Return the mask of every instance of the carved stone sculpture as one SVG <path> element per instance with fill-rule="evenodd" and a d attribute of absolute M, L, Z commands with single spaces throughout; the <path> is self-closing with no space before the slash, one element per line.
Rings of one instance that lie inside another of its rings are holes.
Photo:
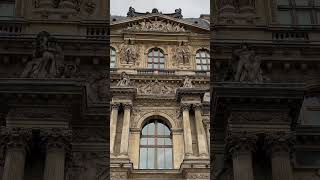
<path fill-rule="evenodd" d="M 127 87 L 131 86 L 131 84 L 129 76 L 128 77 L 127 73 L 123 72 L 121 74 L 121 78 L 117 85 L 119 87 Z"/>
<path fill-rule="evenodd" d="M 155 95 L 159 94 L 158 95 L 170 94 L 174 93 L 174 91 L 172 87 L 167 86 L 163 83 L 159 82 L 157 79 L 153 82 L 151 82 L 145 85 L 140 86 L 138 89 L 139 93 L 147 95 L 151 94 Z"/>
<path fill-rule="evenodd" d="M 183 83 L 183 87 L 186 88 L 192 88 L 195 86 L 192 84 L 192 80 L 187 76 L 186 76 Z"/>
<path fill-rule="evenodd" d="M 42 31 L 37 35 L 36 42 L 36 46 L 34 51 L 32 61 L 28 62 L 24 70 L 21 75 L 22 78 L 57 78 L 62 77 L 66 78 L 71 77 L 76 73 L 78 69 L 76 65 L 72 63 L 68 63 L 64 62 L 64 56 L 61 48 L 58 44 L 55 38 L 51 36 L 48 32 Z"/>
<path fill-rule="evenodd" d="M 171 22 L 157 21 L 153 21 L 147 22 L 143 21 L 135 24 L 133 24 L 127 28 L 127 30 L 136 31 L 151 31 L 168 32 L 184 32 L 186 31 L 184 27 L 179 24 Z"/>
<path fill-rule="evenodd" d="M 188 47 L 188 46 L 183 45 L 183 43 L 181 43 L 175 50 L 173 57 L 175 61 L 176 61 L 178 65 L 186 65 L 190 64 L 190 59 L 191 55 L 190 50 Z"/>
<path fill-rule="evenodd" d="M 237 65 L 235 73 L 234 80 L 237 81 L 244 82 L 242 81 L 255 82 L 263 82 L 262 71 L 260 67 L 261 62 L 261 58 L 255 54 L 254 50 L 249 49 L 247 45 L 243 44 L 241 48 L 234 51 L 234 54 L 238 62 Z"/>
<path fill-rule="evenodd" d="M 88 95 L 90 100 L 93 101 L 99 100 L 100 101 L 106 99 L 108 95 L 107 88 L 108 84 L 106 75 L 104 74 L 106 73 L 97 73 L 99 74 L 94 74 L 89 83 L 88 90 Z"/>
<path fill-rule="evenodd" d="M 123 64 L 133 64 L 133 65 L 135 64 L 137 60 L 139 55 L 137 46 L 136 46 L 132 44 L 122 44 L 120 47 L 120 62 Z"/>

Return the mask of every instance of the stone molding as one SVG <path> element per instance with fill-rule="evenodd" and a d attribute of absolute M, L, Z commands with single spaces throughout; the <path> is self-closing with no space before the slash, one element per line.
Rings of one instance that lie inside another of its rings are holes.
<path fill-rule="evenodd" d="M 182 111 L 188 110 L 188 112 L 191 108 L 191 104 L 187 103 L 181 103 L 180 107 Z"/>

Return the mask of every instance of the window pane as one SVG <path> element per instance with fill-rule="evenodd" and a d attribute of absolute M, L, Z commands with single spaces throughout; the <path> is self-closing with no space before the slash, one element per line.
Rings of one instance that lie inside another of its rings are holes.
<path fill-rule="evenodd" d="M 297 20 L 299 25 L 309 25 L 311 24 L 311 20 L 310 13 L 309 11 L 297 11 Z"/>
<path fill-rule="evenodd" d="M 147 168 L 150 169 L 154 169 L 154 156 L 155 158 L 154 153 L 154 148 L 148 148 L 148 157 Z"/>
<path fill-rule="evenodd" d="M 165 138 L 158 138 L 157 141 L 157 145 L 165 145 Z"/>
<path fill-rule="evenodd" d="M 289 5 L 289 0 L 278 0 L 278 5 Z"/>
<path fill-rule="evenodd" d="M 196 63 L 198 64 L 202 63 L 200 61 L 200 59 L 196 59 Z"/>
<path fill-rule="evenodd" d="M 160 63 L 164 63 L 164 58 L 160 58 Z"/>
<path fill-rule="evenodd" d="M 197 65 L 197 69 L 196 67 L 197 70 L 201 70 L 201 65 Z"/>
<path fill-rule="evenodd" d="M 203 68 L 202 66 L 203 70 L 207 70 L 207 66 L 203 66 Z"/>
<path fill-rule="evenodd" d="M 154 51 L 154 52 L 153 56 L 158 57 L 159 56 L 159 52 L 158 51 Z"/>
<path fill-rule="evenodd" d="M 283 25 L 287 24 L 291 24 L 292 22 L 292 17 L 290 11 L 279 11 L 278 14 L 278 20 L 279 24 L 285 24 Z"/>
<path fill-rule="evenodd" d="M 309 4 L 309 0 L 295 0 L 296 6 L 308 6 Z"/>
<path fill-rule="evenodd" d="M 148 62 L 152 62 L 152 58 L 150 56 L 148 59 Z"/>
<path fill-rule="evenodd" d="M 163 124 L 159 123 L 157 125 L 158 127 L 157 131 L 158 129 L 158 135 L 164 135 L 164 128 L 165 128 Z"/>
<path fill-rule="evenodd" d="M 147 145 L 147 138 L 141 138 L 140 145 Z"/>
<path fill-rule="evenodd" d="M 147 168 L 147 149 L 145 148 L 141 148 L 140 151 L 140 166 L 139 164 L 140 169 L 144 169 Z"/>
<path fill-rule="evenodd" d="M 165 138 L 165 145 L 172 145 L 172 142 L 170 138 Z"/>
<path fill-rule="evenodd" d="M 158 69 L 158 64 L 154 64 L 153 67 L 154 69 Z"/>
<path fill-rule="evenodd" d="M 147 126 L 145 126 L 142 130 L 142 135 L 147 135 Z"/>
<path fill-rule="evenodd" d="M 166 135 L 170 135 L 170 131 L 168 127 L 166 127 L 165 130 L 164 134 Z"/>
<path fill-rule="evenodd" d="M 153 68 L 153 65 L 152 64 L 148 64 L 148 68 L 151 69 Z"/>
<path fill-rule="evenodd" d="M 155 145 L 155 141 L 154 138 L 148 138 L 148 145 Z"/>
<path fill-rule="evenodd" d="M 159 59 L 158 58 L 154 58 L 154 62 L 157 63 L 159 62 Z"/>
<path fill-rule="evenodd" d="M 198 52 L 196 55 L 197 58 L 201 56 L 200 55 Z"/>
<path fill-rule="evenodd" d="M 150 123 L 149 125 L 148 123 L 148 135 L 154 135 L 155 133 L 155 124 L 154 123 Z"/>
<path fill-rule="evenodd" d="M 160 148 L 156 150 L 158 150 L 157 156 L 158 160 L 157 162 L 158 168 L 159 169 L 164 169 L 165 167 L 165 157 L 164 148 Z"/>
<path fill-rule="evenodd" d="M 0 16 L 14 16 L 15 14 L 15 5 L 14 3 L 10 3 L 0 2 Z"/>
<path fill-rule="evenodd" d="M 167 169 L 171 169 L 172 167 L 172 148 L 165 148 L 165 153 L 166 163 L 165 168 Z"/>
<path fill-rule="evenodd" d="M 160 64 L 160 69 L 164 69 L 164 64 Z"/>

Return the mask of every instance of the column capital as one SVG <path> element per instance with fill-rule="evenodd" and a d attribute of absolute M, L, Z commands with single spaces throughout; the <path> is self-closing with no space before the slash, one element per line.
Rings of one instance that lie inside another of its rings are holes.
<path fill-rule="evenodd" d="M 180 106 L 181 110 L 184 111 L 188 110 L 189 111 L 191 107 L 191 104 L 187 103 L 181 103 Z"/>
<path fill-rule="evenodd" d="M 8 149 L 21 149 L 25 150 L 27 147 L 29 141 L 30 141 L 32 134 L 32 133 L 31 129 L 19 128 L 2 128 L 1 130 L 1 134 L 3 139 L 3 143 L 5 144 Z"/>
<path fill-rule="evenodd" d="M 253 134 L 245 132 L 238 132 L 236 133 L 232 133 L 228 135 L 226 139 L 227 147 L 227 151 L 230 155 L 235 156 L 242 154 L 245 154 L 253 152 L 256 150 L 256 142 L 258 138 L 255 134 Z"/>
<path fill-rule="evenodd" d="M 194 103 L 196 104 L 192 104 L 194 105 L 192 106 L 194 110 L 202 110 L 203 105 L 200 103 Z"/>
<path fill-rule="evenodd" d="M 278 132 L 274 132 L 276 133 L 272 133 L 266 134 L 265 140 L 265 144 L 264 146 L 267 151 L 268 154 L 272 156 L 277 155 L 283 155 L 291 152 L 296 141 L 296 137 L 294 133 Z"/>
<path fill-rule="evenodd" d="M 119 109 L 120 105 L 120 103 L 113 102 L 109 103 L 111 104 L 111 108 L 114 109 Z"/>
<path fill-rule="evenodd" d="M 124 110 L 125 109 L 132 109 L 133 106 L 132 103 L 123 103 Z"/>
<path fill-rule="evenodd" d="M 72 131 L 68 129 L 54 128 L 50 129 L 47 129 L 41 130 L 41 134 L 43 142 L 48 150 L 53 149 L 58 149 L 69 150 L 70 148 L 70 144 L 72 137 Z"/>

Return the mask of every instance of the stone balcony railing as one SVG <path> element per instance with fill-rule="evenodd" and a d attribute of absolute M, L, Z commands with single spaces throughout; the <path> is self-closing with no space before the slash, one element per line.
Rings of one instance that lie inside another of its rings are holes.
<path fill-rule="evenodd" d="M 284 31 L 280 31 L 278 32 L 273 32 L 272 37 L 273 41 L 309 41 L 309 34 L 306 32 L 296 32 Z"/>
<path fill-rule="evenodd" d="M 0 20 L 0 36 L 17 36 L 22 35 L 25 31 L 25 23 L 20 21 L 4 20 Z"/>
<path fill-rule="evenodd" d="M 198 76 L 209 77 L 210 75 L 210 71 L 197 71 L 191 70 L 185 71 L 187 70 L 169 69 L 160 70 L 154 69 L 127 69 L 123 68 L 119 69 L 115 68 L 111 68 L 110 71 L 110 72 L 114 74 L 118 74 L 124 71 L 130 74 L 143 75 L 165 75 L 170 76 L 179 75 L 179 76 L 183 75 L 194 76 Z"/>

